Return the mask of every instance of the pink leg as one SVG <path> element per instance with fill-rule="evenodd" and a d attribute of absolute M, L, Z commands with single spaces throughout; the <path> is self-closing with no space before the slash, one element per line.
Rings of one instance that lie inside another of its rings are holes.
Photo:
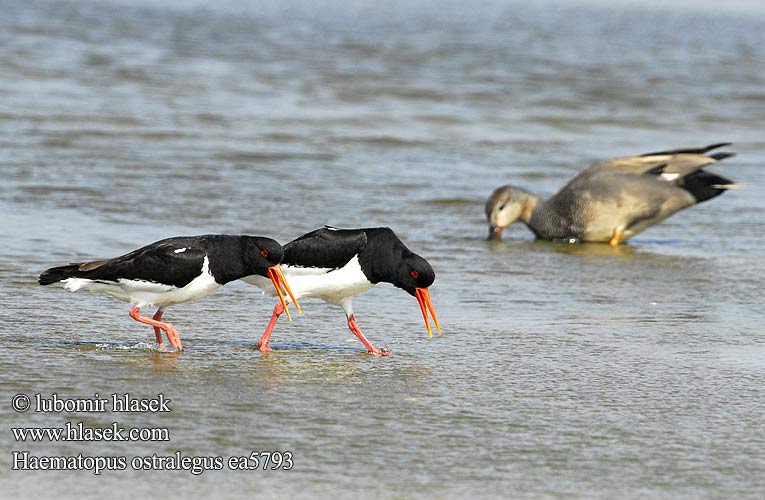
<path fill-rule="evenodd" d="M 390 354 L 390 351 L 383 349 L 378 349 L 373 346 L 366 338 L 363 334 L 358 324 L 355 319 L 353 314 L 348 317 L 348 327 L 357 337 L 361 341 L 371 354 L 376 355 L 385 356 Z"/>
<path fill-rule="evenodd" d="M 161 330 L 158 326 L 153 326 L 157 343 L 161 348 L 162 342 L 162 337 Z M 153 317 L 153 320 L 160 322 L 163 315 L 163 310 L 160 306 Z"/>
<path fill-rule="evenodd" d="M 284 311 L 284 307 L 281 302 L 276 304 L 273 312 L 272 317 L 267 327 L 258 344 L 260 351 L 265 352 L 272 351 L 269 344 L 270 337 L 274 328 L 279 317 Z"/>
<path fill-rule="evenodd" d="M 141 316 L 140 315 L 140 307 L 133 307 L 129 312 L 130 317 L 137 321 L 165 331 L 170 342 L 174 347 L 180 351 L 183 350 L 179 334 L 172 324 L 159 321 Z"/>

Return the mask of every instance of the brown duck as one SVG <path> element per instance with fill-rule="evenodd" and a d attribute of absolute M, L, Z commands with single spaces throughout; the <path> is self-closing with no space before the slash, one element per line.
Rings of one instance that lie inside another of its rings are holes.
<path fill-rule="evenodd" d="M 523 221 L 535 234 L 538 239 L 571 242 L 607 242 L 614 247 L 682 209 L 713 198 L 730 188 L 739 187 L 732 181 L 703 169 L 707 166 L 734 155 L 730 152 L 706 153 L 732 143 L 717 143 L 705 147 L 672 150 L 622 157 L 594 164 L 579 173 L 551 198 L 543 200 L 520 188 L 510 185 L 497 188 L 486 202 L 485 210 L 489 225 L 489 239 L 500 239 L 503 229 L 517 220 Z"/>

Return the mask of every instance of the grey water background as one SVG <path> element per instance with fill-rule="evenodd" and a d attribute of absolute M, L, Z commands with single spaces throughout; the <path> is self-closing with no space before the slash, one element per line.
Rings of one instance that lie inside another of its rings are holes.
<path fill-rule="evenodd" d="M 765 13 L 754 4 L 745 9 L 580 4 L 358 2 L 44 2 L 0 1 L 0 373 L 2 377 L 0 498 L 256 497 L 261 498 L 761 498 L 765 487 L 765 343 L 763 332 L 765 108 Z M 268 235 L 284 242 L 324 224 L 351 227 L 387 225 L 434 265 L 438 278 L 430 291 L 445 334 L 429 341 L 415 299 L 383 284 L 354 300 L 358 320 L 372 342 L 394 351 L 389 358 L 371 358 L 347 329 L 340 308 L 304 300 L 304 315 L 278 323 L 270 356 L 255 348 L 275 304 L 241 282 L 205 299 L 171 308 L 165 316 L 179 328 L 186 350 L 180 356 L 155 351 L 151 329 L 130 320 L 127 305 L 100 296 L 37 286 L 40 270 L 70 261 L 115 256 L 166 236 L 218 232 Z M 747 185 L 651 228 L 620 249 L 536 243 L 522 226 L 507 231 L 504 243 L 486 242 L 483 202 L 494 187 L 510 182 L 549 195 L 587 163 L 609 157 L 728 140 L 739 155 L 712 169 Z M 240 456 L 255 450 L 292 450 L 295 467 L 290 471 L 209 471 L 197 476 L 185 471 L 11 471 L 11 450 L 28 450 L 32 455 L 141 456 Z M 9 400 L 17 393 L 83 398 L 114 393 L 172 399 L 170 414 L 96 414 L 14 413 Z M 60 427 L 67 421 L 169 429 L 171 442 L 16 443 L 10 427 Z"/>

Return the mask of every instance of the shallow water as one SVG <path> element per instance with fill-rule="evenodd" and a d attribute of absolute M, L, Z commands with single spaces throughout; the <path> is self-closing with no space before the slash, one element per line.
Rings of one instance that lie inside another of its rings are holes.
<path fill-rule="evenodd" d="M 157 496 L 444 498 L 487 497 L 563 498 L 760 497 L 765 485 L 763 294 L 765 223 L 761 175 L 765 157 L 764 12 L 737 13 L 488 4 L 467 12 L 457 6 L 325 2 L 318 6 L 224 2 L 220 4 L 145 2 L 0 2 L 0 252 L 0 372 L 3 378 L 0 496 L 7 498 L 83 498 Z M 388 285 L 378 286 L 353 301 L 359 322 L 372 343 L 392 349 L 390 358 L 371 358 L 346 328 L 342 310 L 319 302 L 303 302 L 304 315 L 278 325 L 269 356 L 255 348 L 275 304 L 241 282 L 205 299 L 174 307 L 165 315 L 181 330 L 185 353 L 157 353 L 151 330 L 129 320 L 127 306 L 99 296 L 39 287 L 35 278 L 46 266 L 117 255 L 166 236 L 217 232 L 263 234 L 284 242 L 324 224 L 345 227 L 389 225 L 437 270 L 432 296 L 445 335 L 428 340 L 416 301 Z M 482 202 L 497 185 L 512 182 L 548 195 L 591 160 L 670 147 L 699 145 L 732 140 L 739 155 L 713 169 L 748 186 L 677 215 L 621 247 L 536 243 L 522 226 L 507 231 L 504 243 L 487 243 Z M 144 455 L 237 456 L 256 450 L 290 450 L 295 457 L 291 471 L 105 471 L 97 477 L 88 471 L 11 472 L 11 450 L 28 450 L 34 455 Z M 172 412 L 159 415 L 14 413 L 8 403 L 17 392 L 85 399 L 96 393 L 170 397 Z M 62 427 L 65 421 L 169 428 L 169 443 L 13 443 L 11 426 Z"/>

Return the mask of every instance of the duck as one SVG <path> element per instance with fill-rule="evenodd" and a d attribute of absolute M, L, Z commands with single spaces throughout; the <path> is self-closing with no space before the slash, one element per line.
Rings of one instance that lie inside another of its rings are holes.
<path fill-rule="evenodd" d="M 261 275 L 276 288 L 276 292 L 286 307 L 284 288 L 288 295 L 292 293 L 279 265 L 283 257 L 283 249 L 277 241 L 267 237 L 242 235 L 207 234 L 207 235 L 170 237 L 147 245 L 126 254 L 114 258 L 75 263 L 50 268 L 42 272 L 38 279 L 39 284 L 45 286 L 60 283 L 63 288 L 72 292 L 83 290 L 105 294 L 120 301 L 132 303 L 129 315 L 133 320 L 153 327 L 158 347 L 162 347 L 162 330 L 175 350 L 182 351 L 183 347 L 178 331 L 171 323 L 163 322 L 162 317 L 167 306 L 195 300 L 208 296 L 227 283 L 251 275 Z M 141 316 L 140 309 L 147 306 L 154 306 L 158 308 L 152 318 Z M 299 307 L 293 296 L 292 301 Z"/>
<path fill-rule="evenodd" d="M 594 164 L 581 171 L 551 198 L 542 199 L 522 188 L 512 185 L 504 185 L 494 190 L 485 203 L 485 212 L 489 225 L 489 240 L 500 240 L 503 230 L 513 223 L 520 220 L 534 233 L 537 239 L 558 242 L 597 242 L 617 246 L 679 211 L 714 198 L 726 191 L 741 186 L 731 180 L 706 170 L 708 166 L 735 155 L 732 151 L 709 152 L 732 144 L 727 141 L 696 148 L 685 148 L 620 157 Z"/>
<path fill-rule="evenodd" d="M 435 271 L 426 259 L 408 249 L 391 228 L 386 227 L 347 229 L 326 226 L 305 234 L 284 245 L 284 257 L 280 265 L 295 298 L 315 298 L 341 307 L 345 313 L 349 330 L 357 337 L 371 355 L 386 356 L 390 354 L 390 350 L 375 347 L 364 335 L 355 316 L 352 303 L 353 297 L 368 290 L 378 283 L 389 283 L 417 299 L 430 338 L 432 334 L 428 313 L 432 316 L 437 332 L 442 333 L 428 290 L 435 280 Z M 258 344 L 260 350 L 265 352 L 271 351 L 270 338 L 277 321 L 286 306 L 283 302 L 277 302 L 270 321 Z M 242 280 L 272 294 L 267 282 L 261 274 L 242 278 Z"/>

